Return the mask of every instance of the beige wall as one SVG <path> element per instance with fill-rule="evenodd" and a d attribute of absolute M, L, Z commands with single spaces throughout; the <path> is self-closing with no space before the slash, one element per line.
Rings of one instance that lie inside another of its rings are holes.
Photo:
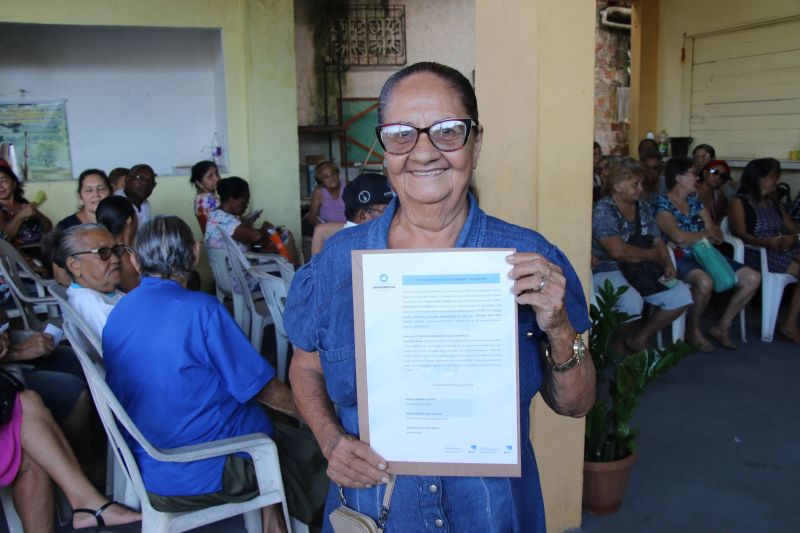
<path fill-rule="evenodd" d="M 273 223 L 287 225 L 299 236 L 299 193 L 297 179 L 297 154 L 293 14 L 292 0 L 169 0 L 141 0 L 122 2 L 111 2 L 104 0 L 0 0 L 0 19 L 4 22 L 114 26 L 196 27 L 221 29 L 225 69 L 225 88 L 227 105 L 230 172 L 250 180 L 252 187 L 252 203 L 261 208 Z M 193 192 L 185 177 L 158 176 L 158 186 L 151 199 L 154 212 L 180 215 L 197 232 L 192 207 Z M 40 189 L 47 191 L 48 199 L 41 209 L 56 222 L 75 210 L 75 182 L 29 184 L 26 193 L 32 196 Z"/>
<path fill-rule="evenodd" d="M 564 250 L 586 286 L 589 276 L 591 193 L 590 181 L 592 162 L 588 149 L 593 137 L 594 42 L 595 6 L 592 0 L 510 0 L 500 3 L 490 0 L 477 0 L 475 9 L 476 31 L 476 86 L 485 136 L 477 177 L 482 207 L 495 216 L 537 230 Z M 583 458 L 583 421 L 555 415 L 538 397 L 533 408 L 533 441 L 541 474 L 549 531 L 559 531 L 580 526 Z"/>
<path fill-rule="evenodd" d="M 659 23 L 658 68 L 659 120 L 658 128 L 666 128 L 671 135 L 688 134 L 688 131 L 681 131 L 681 120 L 683 108 L 682 93 L 683 67 L 681 63 L 681 52 L 684 34 L 692 34 L 729 28 L 762 20 L 800 13 L 800 0 L 772 0 L 757 2 L 749 0 L 662 0 L 660 4 Z"/>
<path fill-rule="evenodd" d="M 474 23 L 474 0 L 388 0 L 388 5 L 400 4 L 405 6 L 406 51 L 407 65 L 422 61 L 436 61 L 456 68 L 471 80 L 475 68 L 474 45 L 475 40 Z M 300 124 L 322 124 L 322 93 L 319 86 L 323 81 L 316 76 L 321 70 L 319 63 L 320 59 L 314 46 L 314 36 L 313 25 L 321 15 L 316 0 L 295 0 L 296 42 L 298 93 L 298 120 Z M 386 79 L 401 67 L 354 67 L 346 71 L 343 82 L 343 93 L 345 97 L 377 97 Z M 331 93 L 328 97 L 335 98 L 337 94 Z"/>
<path fill-rule="evenodd" d="M 661 0 L 658 18 L 658 122 L 655 131 L 665 128 L 671 136 L 688 135 L 688 122 L 684 120 L 684 109 L 686 94 L 683 90 L 684 72 L 681 62 L 681 52 L 684 34 L 694 34 L 726 29 L 759 21 L 800 14 L 800 0 L 771 0 L 759 2 L 748 0 Z M 800 169 L 783 168 L 782 181 L 789 183 L 795 195 L 800 189 Z M 733 170 L 734 179 L 738 178 L 741 168 Z M 709 141 L 695 138 L 695 144 Z M 718 154 L 723 157 L 727 154 Z"/>

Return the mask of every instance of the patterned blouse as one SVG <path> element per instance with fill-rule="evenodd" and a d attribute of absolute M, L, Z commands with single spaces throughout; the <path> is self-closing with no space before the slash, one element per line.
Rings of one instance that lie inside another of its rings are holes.
<path fill-rule="evenodd" d="M 688 214 L 682 212 L 674 205 L 667 195 L 660 195 L 653 204 L 656 215 L 663 210 L 673 215 L 680 230 L 686 232 L 699 232 L 705 230 L 705 223 L 700 214 L 705 208 L 695 192 L 688 196 L 687 201 L 689 208 Z M 684 255 L 691 255 L 690 249 L 676 246 L 682 250 Z M 669 242 L 669 237 L 665 234 L 663 238 Z"/>
<path fill-rule="evenodd" d="M 196 194 L 194 201 L 194 211 L 202 232 L 205 234 L 206 226 L 207 222 L 212 211 L 213 211 L 219 207 L 219 199 L 215 194 L 205 192 Z"/>

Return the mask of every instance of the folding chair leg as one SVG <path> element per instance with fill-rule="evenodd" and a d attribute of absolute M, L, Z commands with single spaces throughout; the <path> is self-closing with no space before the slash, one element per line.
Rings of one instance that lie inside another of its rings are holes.
<path fill-rule="evenodd" d="M 741 340 L 744 344 L 747 342 L 746 335 L 746 312 L 744 306 L 739 314 L 740 320 L 740 327 Z"/>
<path fill-rule="evenodd" d="M 764 342 L 772 342 L 779 309 L 779 303 L 776 305 L 768 294 L 772 292 L 772 287 L 762 287 L 762 323 L 761 340 Z"/>
<path fill-rule="evenodd" d="M 246 531 L 249 533 L 262 533 L 262 518 L 260 509 L 255 509 L 255 510 L 244 513 L 244 519 Z"/>
<path fill-rule="evenodd" d="M 24 533 L 21 521 L 14 507 L 11 487 L 0 487 L 0 505 L 1 505 L 6 518 L 6 523 L 9 533 Z"/>
<path fill-rule="evenodd" d="M 685 311 L 678 317 L 674 320 L 671 326 L 672 332 L 672 340 L 673 344 L 683 340 L 685 336 L 686 318 L 687 315 Z"/>

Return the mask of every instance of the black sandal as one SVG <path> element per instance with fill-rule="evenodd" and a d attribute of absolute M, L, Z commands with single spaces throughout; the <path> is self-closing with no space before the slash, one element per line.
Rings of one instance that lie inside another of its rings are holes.
<path fill-rule="evenodd" d="M 97 524 L 93 526 L 82 528 L 74 529 L 74 531 L 91 531 L 104 530 L 104 531 L 121 529 L 130 527 L 141 522 L 132 522 L 125 524 L 121 524 L 110 526 L 106 526 L 105 521 L 102 516 L 102 513 L 112 505 L 116 505 L 130 510 L 130 508 L 116 501 L 108 501 L 96 510 L 85 508 L 77 508 L 72 510 L 73 518 L 76 513 L 85 513 L 90 514 L 95 517 Z"/>

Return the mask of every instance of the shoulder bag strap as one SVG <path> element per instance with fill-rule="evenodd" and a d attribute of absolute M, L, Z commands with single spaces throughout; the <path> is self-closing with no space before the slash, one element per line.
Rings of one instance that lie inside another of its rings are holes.
<path fill-rule="evenodd" d="M 377 525 L 380 531 L 383 531 L 387 521 L 390 507 L 390 503 L 396 480 L 396 475 L 392 474 L 390 480 L 387 484 L 383 499 L 381 513 L 378 520 Z"/>

